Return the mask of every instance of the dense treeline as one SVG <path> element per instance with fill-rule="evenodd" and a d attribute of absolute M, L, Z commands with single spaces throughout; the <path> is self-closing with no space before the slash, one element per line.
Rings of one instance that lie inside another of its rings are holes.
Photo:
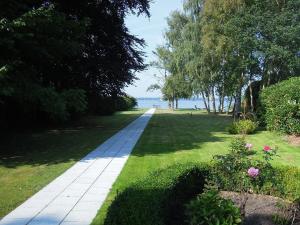
<path fill-rule="evenodd" d="M 257 97 L 260 90 L 266 87 L 291 77 L 300 75 L 300 0 L 294 0 L 204 0 L 185 0 L 183 12 L 177 11 L 173 12 L 168 19 L 168 27 L 165 33 L 166 44 L 158 47 L 156 51 L 159 60 L 153 64 L 165 71 L 164 84 L 151 86 L 150 89 L 161 89 L 165 99 L 169 100 L 171 107 L 176 107 L 177 98 L 185 98 L 197 95 L 203 98 L 208 112 L 226 111 L 224 101 L 228 100 L 228 108 L 234 108 L 235 114 L 241 113 L 242 99 L 245 90 L 248 97 L 245 101 L 249 105 L 245 107 L 251 111 L 255 111 Z"/>
<path fill-rule="evenodd" d="M 149 0 L 104 0 L 100 1 L 96 0 L 69 1 L 63 0 L 1 0 L 0 5 L 0 109 L 1 122 L 11 123 L 51 121 L 63 121 L 79 115 L 86 111 L 101 113 L 113 112 L 117 107 L 120 96 L 125 95 L 122 91 L 125 86 L 132 83 L 135 78 L 135 72 L 143 70 L 145 66 L 141 49 L 145 45 L 144 41 L 130 34 L 124 23 L 125 16 L 129 13 L 145 14 L 149 17 Z"/>

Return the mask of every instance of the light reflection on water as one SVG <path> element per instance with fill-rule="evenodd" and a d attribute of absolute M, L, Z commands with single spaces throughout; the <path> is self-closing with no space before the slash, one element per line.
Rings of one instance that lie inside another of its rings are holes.
<path fill-rule="evenodd" d="M 159 98 L 137 98 L 138 106 L 138 108 L 150 108 L 156 106 L 160 107 L 158 108 L 167 109 L 168 107 L 168 102 L 166 101 L 164 101 Z M 195 104 L 199 109 L 205 108 L 205 106 L 203 100 L 200 98 L 194 98 L 192 99 L 180 99 L 178 102 L 178 107 L 181 109 L 186 109 L 195 108 Z M 218 108 L 218 100 L 216 100 L 216 104 Z M 225 100 L 225 106 L 227 105 Z"/>

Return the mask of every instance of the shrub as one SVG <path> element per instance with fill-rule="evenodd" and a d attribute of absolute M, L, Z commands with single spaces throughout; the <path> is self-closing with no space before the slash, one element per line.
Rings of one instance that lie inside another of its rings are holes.
<path fill-rule="evenodd" d="M 70 90 L 66 90 L 61 93 L 61 97 L 62 97 L 66 105 L 66 109 L 72 116 L 75 115 L 81 114 L 85 112 L 87 108 L 87 103 L 85 91 L 81 89 L 68 89 Z"/>
<path fill-rule="evenodd" d="M 50 119 L 51 121 L 56 122 L 63 122 L 76 115 L 83 113 L 87 108 L 86 96 L 84 90 L 78 89 L 70 89 L 66 90 L 61 93 L 57 92 L 54 88 L 42 88 L 37 92 L 37 96 L 39 104 L 39 108 L 41 112 L 45 113 L 46 117 Z"/>
<path fill-rule="evenodd" d="M 263 112 L 263 119 L 264 119 L 268 129 L 283 132 L 289 134 L 300 135 L 300 77 L 296 77 L 271 86 L 263 90 L 260 99 L 262 107 L 261 111 Z"/>
<path fill-rule="evenodd" d="M 251 120 L 247 119 L 245 120 L 240 120 L 236 122 L 233 122 L 227 129 L 230 134 L 250 134 L 254 133 L 257 128 L 257 123 Z"/>
<path fill-rule="evenodd" d="M 220 189 L 238 192 L 241 196 L 239 203 L 242 216 L 245 216 L 245 208 L 248 197 L 247 198 L 247 193 L 255 193 L 268 194 L 288 198 L 294 200 L 300 197 L 299 187 L 300 185 L 299 179 L 300 173 L 299 169 L 292 168 L 281 170 L 283 169 L 274 168 L 271 163 L 273 157 L 277 155 L 276 152 L 277 150 L 268 146 L 264 146 L 261 150 L 263 153 L 263 159 L 255 159 L 249 156 L 248 152 L 254 147 L 250 143 L 246 144 L 243 138 L 236 138 L 232 143 L 230 152 L 225 155 L 218 155 L 214 157 L 214 166 L 212 171 L 210 174 L 210 181 Z M 291 181 L 291 185 L 287 183 Z M 297 181 L 293 180 L 291 179 L 297 179 Z"/>
<path fill-rule="evenodd" d="M 137 106 L 137 100 L 133 97 L 125 95 L 126 96 L 122 96 L 117 98 L 115 104 L 116 106 L 116 110 L 121 111 L 123 111 L 131 109 Z"/>
<path fill-rule="evenodd" d="M 98 97 L 94 96 L 96 97 L 91 98 L 89 104 L 90 111 L 97 114 L 102 115 L 110 115 L 117 111 L 122 111 L 129 110 L 133 108 L 137 105 L 137 102 L 135 98 L 128 96 L 120 96 L 115 98 L 111 97 Z"/>
<path fill-rule="evenodd" d="M 203 190 L 205 182 L 205 178 L 208 172 L 203 166 L 198 166 L 185 164 L 183 165 L 175 165 L 168 168 L 159 170 L 153 173 L 124 190 L 123 192 L 116 196 L 109 209 L 105 222 L 106 225 L 121 225 L 125 224 L 136 225 L 140 224 L 147 225 L 163 225 L 167 224 L 174 225 L 184 225 L 184 206 L 192 199 Z"/>
<path fill-rule="evenodd" d="M 195 199 L 190 202 L 186 207 L 186 212 L 188 223 L 190 225 L 207 225 L 211 224 L 226 225 L 236 225 L 241 223 L 241 216 L 240 211 L 234 204 L 231 200 L 221 198 L 217 190 L 209 190 L 199 195 L 199 196 Z"/>
<path fill-rule="evenodd" d="M 133 184 L 118 194 L 112 203 L 108 210 L 107 216 L 104 223 L 106 225 L 122 225 L 126 224 L 135 225 L 185 225 L 187 219 L 184 214 L 186 205 L 199 194 L 204 190 L 205 180 L 209 178 L 213 169 L 213 165 L 200 165 L 180 164 L 156 171 L 150 174 L 146 177 Z M 268 194 L 293 200 L 299 198 L 300 194 L 300 168 L 281 167 L 280 169 L 275 168 L 274 182 L 277 184 L 282 184 L 282 188 L 279 190 L 274 189 L 271 185 L 264 185 L 258 193 L 258 189 L 252 189 L 257 193 Z M 222 189 L 233 191 L 239 191 L 238 187 L 228 184 L 233 178 L 226 176 L 227 181 L 221 188 Z M 241 142 L 237 141 L 235 146 L 242 146 Z"/>
<path fill-rule="evenodd" d="M 276 155 L 276 149 L 272 149 L 268 146 L 264 146 L 265 150 L 261 149 L 264 154 L 263 160 L 250 158 L 248 153 L 250 149 L 248 148 L 249 144 L 246 144 L 244 138 L 237 138 L 232 141 L 231 145 L 231 149 L 228 154 L 224 155 L 216 155 L 214 158 L 214 168 L 211 174 L 211 178 L 214 183 L 221 189 L 243 192 L 247 192 L 250 190 L 257 192 L 262 192 L 262 190 L 268 188 L 268 190 L 280 190 L 280 187 L 278 183 L 275 179 L 275 170 L 271 164 L 272 157 Z"/>
<path fill-rule="evenodd" d="M 66 121 L 69 117 L 70 116 L 68 112 L 67 113 L 66 105 L 64 100 L 60 95 L 54 88 L 41 88 L 38 92 L 38 94 L 39 110 L 45 114 L 47 118 L 54 122 L 62 122 Z"/>
<path fill-rule="evenodd" d="M 111 97 L 103 97 L 95 96 L 97 97 L 90 98 L 89 101 L 89 110 L 93 113 L 100 115 L 109 115 L 113 114 L 116 110 L 115 107 L 115 103 L 113 98 Z"/>

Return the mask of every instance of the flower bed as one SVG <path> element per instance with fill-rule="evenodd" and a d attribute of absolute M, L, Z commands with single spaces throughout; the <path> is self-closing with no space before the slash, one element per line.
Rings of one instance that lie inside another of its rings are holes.
<path fill-rule="evenodd" d="M 183 165 L 175 165 L 155 172 L 136 183 L 117 195 L 110 208 L 105 222 L 106 225 L 168 225 L 182 225 L 186 224 L 185 205 L 203 191 L 205 180 L 208 176 L 210 171 L 212 171 L 212 166 L 194 165 L 185 164 Z M 276 182 L 282 184 L 283 188 L 281 191 L 276 191 L 267 186 L 259 193 L 269 194 L 291 200 L 292 201 L 300 197 L 300 169 L 294 168 L 281 167 L 276 169 Z"/>

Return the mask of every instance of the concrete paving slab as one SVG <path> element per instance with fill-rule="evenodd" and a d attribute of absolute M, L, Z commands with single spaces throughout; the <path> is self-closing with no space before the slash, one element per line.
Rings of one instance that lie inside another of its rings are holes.
<path fill-rule="evenodd" d="M 99 208 L 101 207 L 113 184 L 119 175 L 127 160 L 131 152 L 144 130 L 156 109 L 151 109 L 99 146 L 93 151 L 80 160 L 73 166 L 21 205 L 6 216 L 0 221 L 0 225 L 89 225 L 96 215 Z"/>

